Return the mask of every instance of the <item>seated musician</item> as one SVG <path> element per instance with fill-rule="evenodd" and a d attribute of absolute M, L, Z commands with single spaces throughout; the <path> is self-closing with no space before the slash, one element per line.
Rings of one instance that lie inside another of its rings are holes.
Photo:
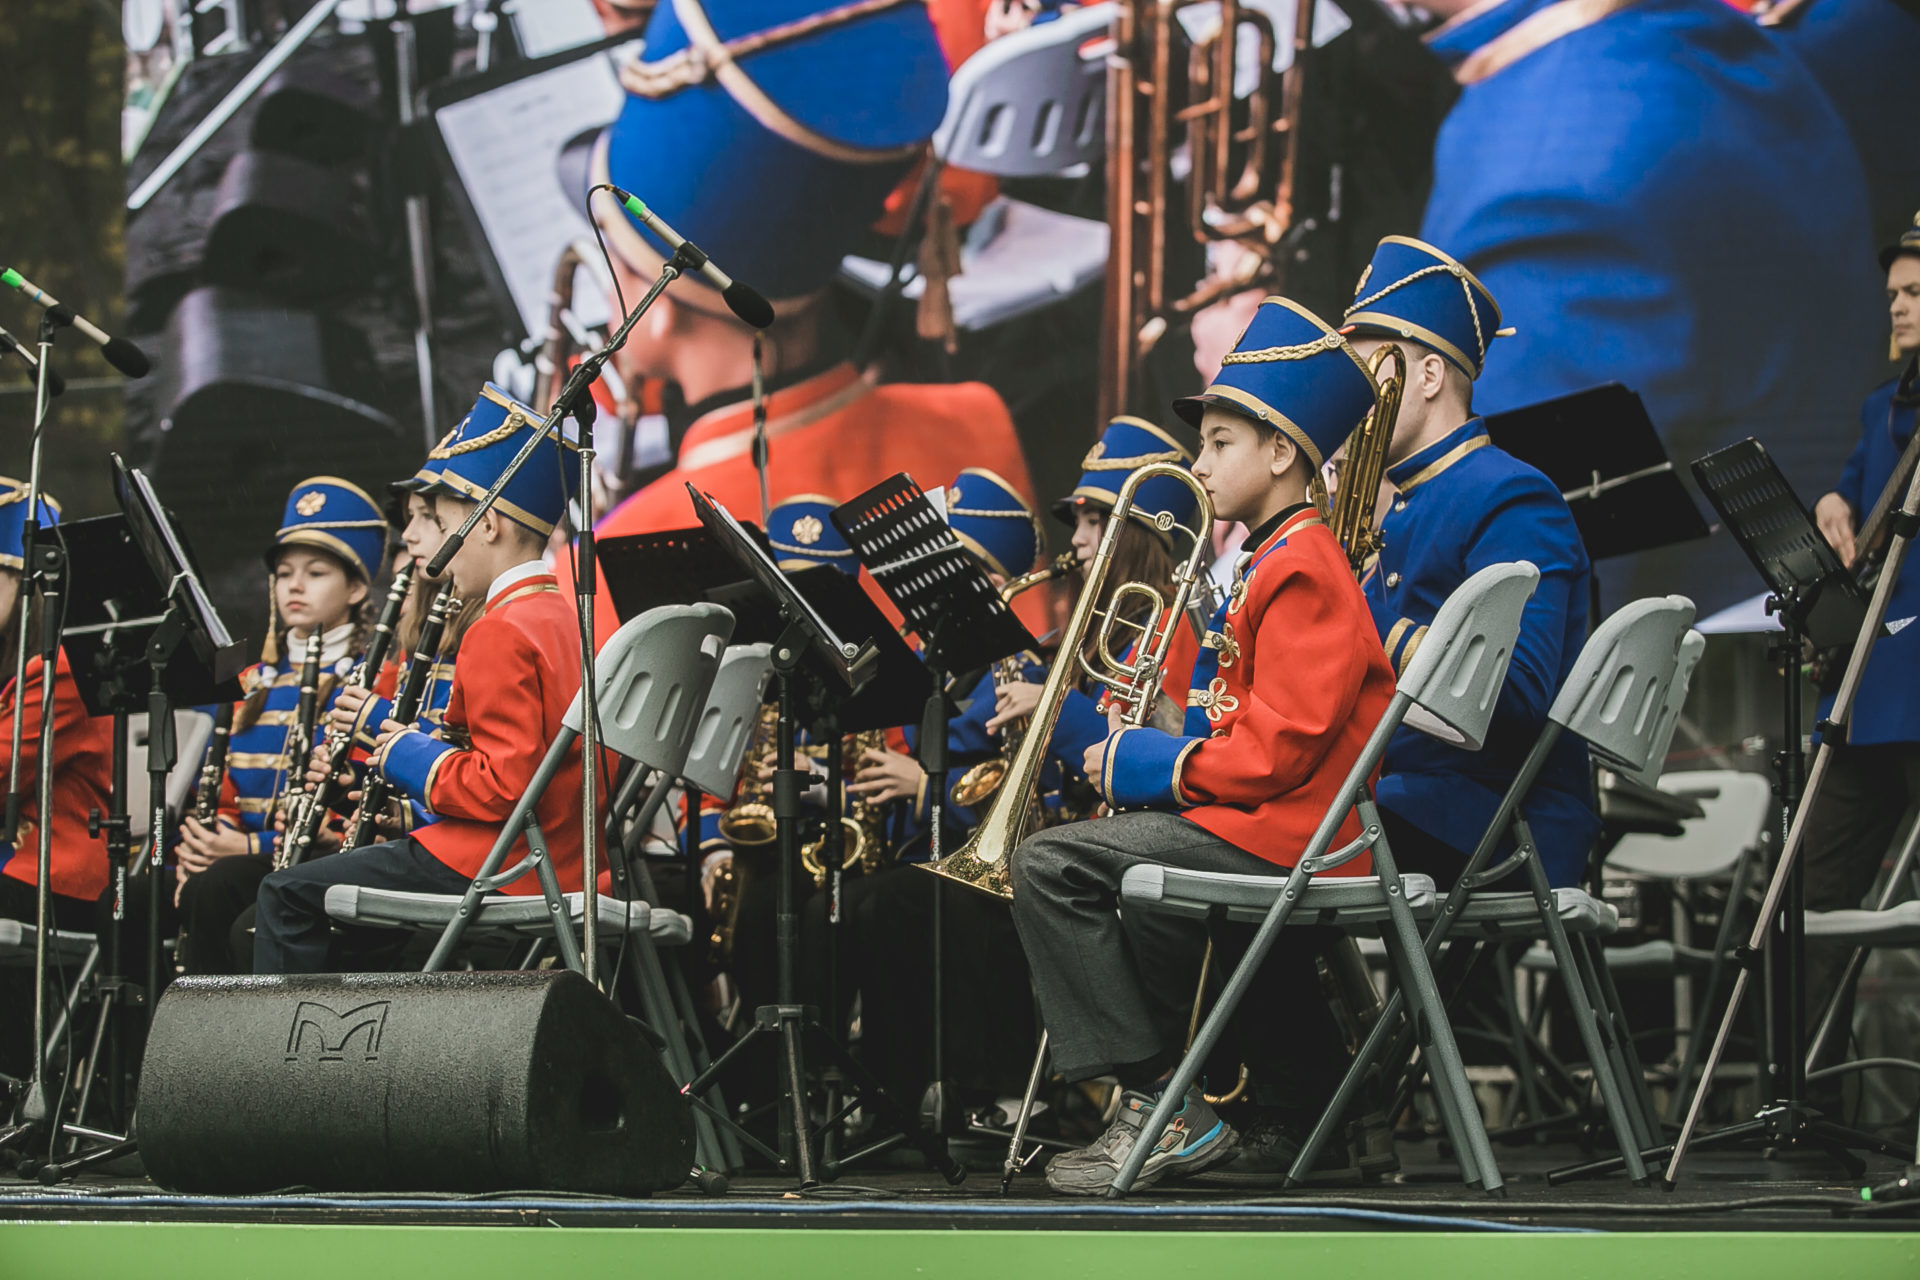
<path fill-rule="evenodd" d="M 1805 855 L 1806 905 L 1810 911 L 1859 908 L 1872 888 L 1904 813 L 1920 796 L 1920 628 L 1911 624 L 1920 611 L 1920 570 L 1909 557 L 1894 583 L 1886 614 L 1887 629 L 1875 643 L 1852 706 L 1843 743 L 1837 743 L 1807 826 Z M 1885 499 L 1889 510 L 1898 510 L 1911 474 L 1898 465 L 1912 446 L 1920 404 L 1920 214 L 1911 227 L 1879 256 L 1886 279 L 1894 353 L 1904 362 L 1899 375 L 1871 392 L 1860 411 L 1861 435 L 1833 491 L 1821 496 L 1814 509 L 1820 528 L 1845 563 L 1854 568 L 1863 552 L 1861 523 L 1882 499 L 1891 481 L 1898 481 Z M 1806 1026 L 1815 1027 L 1849 960 L 1850 947 L 1831 942 L 1810 942 L 1807 949 Z M 1836 1026 L 1851 1027 L 1852 991 L 1844 993 Z M 1822 1102 L 1837 1101 L 1837 1080 L 1829 1077 Z M 1831 696 L 1819 707 L 1823 717 L 1831 711 Z M 1845 1037 L 1830 1037 L 1829 1043 L 1844 1044 Z"/>
<path fill-rule="evenodd" d="M 1401 872 L 1428 874 L 1444 887 L 1457 878 L 1543 726 L 1550 706 L 1586 639 L 1590 564 L 1567 503 L 1545 475 L 1494 446 L 1472 407 L 1473 385 L 1502 320 L 1496 302 L 1476 278 L 1443 252 L 1418 241 L 1393 235 L 1383 240 L 1361 281 L 1344 330 L 1364 358 L 1388 341 L 1400 345 L 1408 360 L 1406 387 L 1387 458 L 1393 498 L 1382 524 L 1384 550 L 1363 576 L 1363 588 L 1395 673 L 1404 672 L 1443 601 L 1473 573 L 1492 564 L 1525 560 L 1540 568 L 1540 581 L 1527 607 L 1487 742 L 1479 752 L 1469 752 L 1406 726 L 1390 742 L 1377 798 Z M 1555 746 L 1523 807 L 1551 884 L 1569 887 L 1581 878 L 1598 825 L 1584 744 L 1569 734 Z"/>
<path fill-rule="evenodd" d="M 449 567 L 458 595 L 486 600 L 485 609 L 466 634 L 441 728 L 431 734 L 387 719 L 381 726 L 369 767 L 406 798 L 420 801 L 437 820 L 401 838 L 339 853 L 273 873 L 260 883 L 253 964 L 257 973 L 308 973 L 328 970 L 332 937 L 323 899 L 333 883 L 450 894 L 464 892 L 535 772 L 579 687 L 579 641 L 576 617 L 541 557 L 547 540 L 577 488 L 578 467 L 571 441 L 565 449 L 539 449 L 482 517 Z M 540 416 L 489 385 L 451 443 L 431 488 L 443 522 L 457 527 L 540 424 Z M 577 748 L 553 778 L 536 810 L 560 881 L 568 892 L 580 889 L 582 838 L 578 809 L 582 766 Z M 539 892 L 534 876 L 526 875 L 503 890 L 514 895 Z M 508 855 L 508 867 L 527 852 L 524 837 Z"/>
<path fill-rule="evenodd" d="M 85 932 L 95 928 L 94 899 L 110 887 L 105 843 L 87 832 L 89 811 L 107 812 L 112 748 L 111 719 L 89 717 L 63 648 L 56 658 L 53 702 L 55 759 L 52 782 L 50 905 L 54 927 Z M 37 644 L 40 602 L 37 590 L 22 601 L 27 487 L 21 482 L 0 476 L 0 665 L 7 686 L 0 693 L 0 778 L 6 775 L 10 761 L 15 669 L 20 643 Z M 42 660 L 29 656 L 21 712 L 21 789 L 25 796 L 20 825 L 11 844 L 0 840 L 0 915 L 32 924 L 38 920 L 38 851 L 41 814 L 37 810 Z M 23 1078 L 32 1068 L 30 1026 L 33 992 L 31 969 L 12 968 L 0 975 L 0 1072 Z M 42 493 L 37 518 L 42 531 L 58 523 L 59 505 Z"/>
<path fill-rule="evenodd" d="M 332 477 L 316 477 L 294 486 L 288 497 L 282 524 L 265 556 L 272 575 L 270 631 L 259 662 L 240 675 L 245 698 L 234 713 L 219 807 L 209 823 L 189 814 L 182 822 L 177 850 L 177 881 L 169 892 L 183 937 L 179 966 L 194 974 L 247 973 L 252 964 L 243 917 L 271 866 L 281 835 L 275 826 L 314 742 L 297 739 L 297 712 L 308 640 L 317 630 L 322 640 L 315 726 L 320 725 L 343 677 L 352 669 L 370 638 L 368 611 L 371 582 L 384 561 L 388 524 L 376 503 L 358 487 Z M 141 948 L 129 948 L 129 958 L 145 954 Z"/>
<path fill-rule="evenodd" d="M 1279 875 L 1304 848 L 1391 698 L 1392 677 L 1341 549 L 1309 500 L 1309 482 L 1374 404 L 1375 390 L 1351 347 L 1317 318 L 1284 298 L 1264 301 L 1213 385 L 1175 407 L 1202 432 L 1194 473 L 1211 497 L 1216 520 L 1242 520 L 1251 528 L 1227 600 L 1213 616 L 1183 734 L 1120 726 L 1086 752 L 1086 770 L 1116 814 L 1052 828 L 1026 841 L 1012 856 L 1013 910 L 1059 1073 L 1073 1081 L 1114 1074 L 1125 1090 L 1117 1119 L 1088 1147 L 1055 1156 L 1046 1170 L 1050 1187 L 1071 1194 L 1103 1194 L 1128 1154 L 1148 1112 L 1163 1105 L 1179 1109 L 1142 1171 L 1140 1186 L 1196 1173 L 1230 1156 L 1237 1138 L 1195 1087 L 1180 1100 L 1161 1097 L 1182 1048 L 1207 930 L 1200 922 L 1116 910 L 1127 868 L 1149 862 L 1212 871 Z M 1265 970 L 1260 1021 L 1285 1042 L 1274 1058 L 1291 1069 L 1302 1106 L 1332 1094 L 1346 1063 L 1344 1045 L 1316 978 L 1314 929 L 1284 929 Z M 1357 819 L 1349 814 L 1339 839 L 1357 836 Z M 1365 858 L 1341 869 L 1362 875 Z"/>

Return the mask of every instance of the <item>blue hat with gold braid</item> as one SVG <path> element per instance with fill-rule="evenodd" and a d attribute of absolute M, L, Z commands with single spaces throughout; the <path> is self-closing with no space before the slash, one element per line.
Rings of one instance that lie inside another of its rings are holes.
<path fill-rule="evenodd" d="M 530 436 L 542 428 L 543 416 L 515 400 L 490 381 L 453 437 L 430 452 L 428 466 L 439 471 L 425 487 L 426 492 L 446 493 L 471 502 L 479 501 L 506 470 Z M 495 501 L 498 512 L 543 536 L 550 535 L 579 491 L 579 443 L 565 434 L 564 422 L 560 449 L 553 447 L 551 437 L 536 450 Z"/>
<path fill-rule="evenodd" d="M 1920 212 L 1916 212 L 1912 225 L 1904 231 L 1896 242 L 1884 248 L 1879 255 L 1880 268 L 1884 271 L 1889 270 L 1896 258 L 1907 255 L 1920 257 Z"/>
<path fill-rule="evenodd" d="M 966 468 L 946 491 L 946 511 L 949 525 L 960 542 L 980 557 L 991 571 L 1010 579 L 1029 571 L 1038 557 L 1043 543 L 1039 519 L 1020 494 L 998 474 L 983 468 Z"/>
<path fill-rule="evenodd" d="M 1111 512 L 1122 486 L 1133 471 L 1152 462 L 1191 466 L 1192 454 L 1164 429 L 1132 415 L 1113 418 L 1099 439 L 1083 459 L 1083 473 L 1072 493 L 1054 505 L 1055 514 L 1070 525 L 1084 506 Z M 1136 492 L 1130 517 L 1173 546 L 1171 528 L 1161 529 L 1156 517 L 1171 515 L 1173 522 L 1192 529 L 1198 502 L 1189 487 L 1168 477 L 1157 477 L 1144 483 Z"/>
<path fill-rule="evenodd" d="M 445 456 L 444 452 L 467 424 L 465 418 L 457 424 L 438 441 L 418 470 L 411 477 L 391 483 L 390 489 L 402 494 L 427 493 L 438 479 Z"/>
<path fill-rule="evenodd" d="M 887 197 L 944 117 L 949 71 L 924 0 L 661 0 L 646 29 L 644 58 L 619 70 L 628 98 L 619 118 L 595 142 L 588 169 L 591 182 L 611 182 L 632 193 L 737 279 L 751 285 L 776 304 L 803 299 L 828 285 L 859 235 L 881 215 Z M 617 253 L 643 275 L 653 276 L 670 250 L 603 193 L 590 209 Z M 693 276 L 673 295 L 684 302 L 709 286 Z"/>
<path fill-rule="evenodd" d="M 28 508 L 28 486 L 25 482 L 0 475 L 0 568 L 24 571 L 24 530 Z M 38 523 L 43 529 L 59 523 L 60 505 L 42 491 L 38 503 Z"/>
<path fill-rule="evenodd" d="M 345 479 L 320 475 L 296 484 L 288 496 L 281 526 L 264 557 L 270 569 L 276 563 L 279 552 L 290 547 L 311 547 L 331 553 L 370 584 L 384 567 L 390 526 L 380 506 L 363 490 Z"/>
<path fill-rule="evenodd" d="M 1356 300 L 1346 313 L 1342 333 L 1407 339 L 1436 351 L 1472 378 L 1480 376 L 1489 344 L 1497 336 L 1510 336 L 1514 330 L 1501 327 L 1500 309 L 1490 292 L 1467 268 L 1437 248 L 1411 237 L 1389 236 L 1383 239 L 1356 286 Z"/>
<path fill-rule="evenodd" d="M 790 571 L 821 565 L 831 566 L 850 576 L 857 576 L 860 570 L 859 559 L 829 517 L 838 504 L 821 495 L 799 495 L 774 505 L 769 512 L 766 532 L 778 567 Z"/>
<path fill-rule="evenodd" d="M 1318 471 L 1372 409 L 1377 397 L 1375 381 L 1349 343 L 1314 314 L 1288 298 L 1264 298 L 1212 383 L 1200 395 L 1176 400 L 1173 407 L 1188 423 L 1199 427 L 1207 405 L 1214 404 L 1234 410 L 1288 436 L 1303 451 L 1313 470 Z"/>

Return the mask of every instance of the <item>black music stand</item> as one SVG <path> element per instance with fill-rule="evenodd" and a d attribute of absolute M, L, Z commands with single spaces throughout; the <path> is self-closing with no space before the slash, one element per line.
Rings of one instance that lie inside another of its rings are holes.
<path fill-rule="evenodd" d="M 1814 525 L 1806 508 L 1760 442 L 1750 438 L 1692 462 L 1691 469 L 1704 494 L 1771 591 L 1766 608 L 1779 615 L 1784 626 L 1771 650 L 1782 669 L 1783 744 L 1774 761 L 1781 847 L 1785 850 L 1803 794 L 1801 651 L 1804 640 L 1821 647 L 1851 641 L 1867 618 L 1868 598 Z M 1742 970 L 1721 1031 L 1723 1041 L 1751 972 L 1760 967 L 1765 995 L 1766 1100 L 1752 1119 L 1694 1137 L 1693 1146 L 1722 1146 L 1753 1139 L 1788 1149 L 1825 1151 L 1857 1178 L 1865 1169 L 1852 1150 L 1900 1155 L 1900 1146 L 1828 1120 L 1806 1103 L 1803 1016 L 1804 969 L 1804 870 L 1797 859 L 1777 866 L 1768 899 L 1784 903 L 1769 944 L 1759 951 L 1743 946 L 1736 955 Z M 1553 1172 L 1550 1183 L 1622 1167 L 1617 1157 Z M 1711 1085 L 1718 1045 L 1698 1083 L 1694 1112 Z M 1676 1149 L 1669 1144 L 1642 1154 L 1650 1162 L 1665 1161 Z M 1673 1188 L 1674 1167 L 1664 1169 L 1663 1186 Z"/>
<path fill-rule="evenodd" d="M 76 687 L 90 714 L 114 717 L 109 813 L 90 815 L 89 830 L 105 837 L 114 892 L 113 920 L 102 942 L 102 966 L 94 988 L 101 993 L 102 1032 L 111 1033 L 109 1067 L 114 1113 L 125 1116 L 125 1050 L 132 1008 L 154 1009 L 160 980 L 159 894 L 157 882 L 147 901 L 147 979 L 144 991 L 131 990 L 123 977 L 122 929 L 126 883 L 132 854 L 131 823 L 126 807 L 130 714 L 144 707 L 149 717 L 149 857 L 142 870 L 155 877 L 164 860 L 168 824 L 166 782 L 176 758 L 172 708 L 240 698 L 239 674 L 246 664 L 245 645 L 232 640 L 198 579 L 194 559 L 143 474 L 114 453 L 115 488 L 124 513 L 74 522 L 60 527 L 71 571 L 62 642 Z M 134 1144 L 124 1141 L 39 1172 L 44 1183 L 131 1152 Z"/>
<path fill-rule="evenodd" d="M 1566 498 L 1592 562 L 1661 549 L 1679 542 L 1707 537 L 1711 531 L 1679 476 L 1638 394 L 1619 383 L 1609 383 L 1486 417 L 1485 425 L 1494 445 L 1542 471 Z M 1589 629 L 1600 623 L 1598 574 L 1590 576 Z"/>
<path fill-rule="evenodd" d="M 857 1107 L 870 1106 L 954 1185 L 966 1176 L 940 1139 L 919 1125 L 821 1023 L 816 1012 L 796 1000 L 799 923 L 793 883 L 798 870 L 798 826 L 802 795 L 801 776 L 794 766 L 794 743 L 801 697 L 820 709 L 857 693 L 872 680 L 880 663 L 875 636 L 842 632 L 780 571 L 765 549 L 730 513 L 689 484 L 687 488 L 701 522 L 713 539 L 776 604 L 783 625 L 772 652 L 779 712 L 773 797 L 781 870 L 777 880 L 778 1004 L 757 1008 L 753 1025 L 685 1089 L 687 1098 L 787 1172 L 795 1172 L 803 1189 L 818 1185 L 812 1146 L 813 1126 L 808 1109 L 804 1045 L 811 1040 L 853 1085 L 853 1097 L 844 1107 L 829 1113 L 822 1128 L 832 1128 Z M 699 1096 L 738 1053 L 768 1034 L 779 1038 L 781 1151 L 775 1152 Z M 880 1143 L 846 1157 L 850 1162 L 891 1143 Z"/>
<path fill-rule="evenodd" d="M 1001 659 L 1038 647 L 1037 641 L 1009 609 L 977 558 L 961 545 L 946 520 L 907 473 L 899 473 L 834 510 L 831 518 L 860 560 L 923 643 L 923 665 L 932 681 L 920 720 L 918 754 L 923 771 L 929 775 L 929 856 L 937 862 L 942 856 L 942 832 L 947 796 L 947 724 L 952 710 L 947 690 L 951 673 L 984 669 Z M 948 1122 L 944 1074 L 944 883 L 936 878 L 933 914 L 933 1111 L 936 1127 L 943 1130 Z"/>

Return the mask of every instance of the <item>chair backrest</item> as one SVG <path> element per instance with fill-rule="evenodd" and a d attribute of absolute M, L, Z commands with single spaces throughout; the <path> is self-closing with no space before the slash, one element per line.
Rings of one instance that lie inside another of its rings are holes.
<path fill-rule="evenodd" d="M 1678 720 L 1684 708 L 1692 674 L 1704 652 L 1706 644 L 1704 635 L 1697 630 L 1689 630 L 1681 639 L 1676 669 L 1669 688 L 1659 727 L 1645 767 L 1637 772 L 1630 772 L 1625 775 L 1647 786 L 1655 786 L 1665 763 Z"/>
<path fill-rule="evenodd" d="M 1678 671 L 1681 643 L 1695 615 L 1694 604 L 1683 596 L 1637 600 L 1621 608 L 1598 627 L 1589 638 L 1548 712 L 1549 718 L 1585 740 L 1600 760 L 1632 776 L 1645 771 L 1657 746 L 1664 753 L 1665 739 L 1661 737 L 1670 688 Z"/>
<path fill-rule="evenodd" d="M 213 727 L 213 717 L 207 712 L 195 709 L 181 709 L 174 712 L 176 755 L 175 762 L 168 775 L 166 789 L 169 812 L 178 815 L 185 811 L 196 783 Z M 148 717 L 144 712 L 128 716 L 129 750 L 127 803 L 132 835 L 137 839 L 145 837 L 150 825 L 150 779 L 147 770 L 149 744 Z"/>
<path fill-rule="evenodd" d="M 1742 854 L 1760 847 L 1778 813 L 1768 775 L 1749 771 L 1702 770 L 1667 773 L 1658 780 L 1659 790 L 1695 800 L 1705 812 L 1703 817 L 1684 820 L 1680 836 L 1625 835 L 1607 855 L 1607 868 L 1672 879 L 1698 879 L 1727 873 Z"/>
<path fill-rule="evenodd" d="M 771 671 L 770 644 L 732 645 L 726 650 L 697 727 L 690 752 L 680 774 L 688 784 L 711 796 L 732 795 L 763 700 Z"/>
<path fill-rule="evenodd" d="M 1419 718 L 1410 712 L 1405 723 L 1472 751 L 1482 748 L 1520 628 L 1522 614 L 1539 581 L 1539 571 L 1531 562 L 1522 561 L 1484 567 L 1455 590 L 1441 606 L 1397 686 L 1426 715 Z"/>
<path fill-rule="evenodd" d="M 1048 176 L 1105 157 L 1106 36 L 1117 6 L 1102 3 L 1068 11 L 1057 19 L 990 42 L 956 68 L 949 82 L 949 109 L 933 139 L 934 152 L 947 164 L 1000 177 Z"/>
<path fill-rule="evenodd" d="M 682 770 L 734 624 L 733 614 L 720 605 L 704 604 L 655 607 L 622 625 L 599 651 L 596 663 L 596 695 L 603 746 L 675 778 Z M 567 727 L 578 733 L 583 720 L 577 695 L 564 720 Z"/>

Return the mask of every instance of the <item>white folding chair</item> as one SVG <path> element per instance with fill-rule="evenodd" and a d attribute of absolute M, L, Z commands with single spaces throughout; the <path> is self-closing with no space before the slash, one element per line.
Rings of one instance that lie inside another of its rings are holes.
<path fill-rule="evenodd" d="M 1523 562 L 1488 567 L 1471 577 L 1445 602 L 1341 790 L 1287 877 L 1210 874 L 1152 865 L 1129 869 L 1122 882 L 1122 901 L 1131 908 L 1192 914 L 1219 911 L 1261 918 L 1260 927 L 1173 1076 L 1166 1097 L 1179 1098 L 1193 1084 L 1277 935 L 1289 920 L 1379 926 L 1402 989 L 1413 989 L 1419 1010 L 1440 1010 L 1442 1003 L 1416 923 L 1413 902 L 1430 903 L 1434 884 L 1426 877 L 1399 876 L 1368 782 L 1393 735 L 1416 706 L 1449 738 L 1477 751 L 1485 740 L 1526 605 L 1540 577 L 1536 566 Z M 1443 1016 L 1415 1018 L 1423 1050 L 1432 1064 L 1435 1097 L 1452 1140 L 1465 1183 L 1495 1193 L 1503 1185 L 1452 1031 Z M 1112 1186 L 1116 1197 L 1128 1191 L 1169 1120 L 1172 1108 L 1156 1108 Z M 1371 850 L 1376 876 L 1316 880 L 1317 873 L 1341 866 Z M 1362 833 L 1341 849 L 1331 848 L 1338 830 L 1357 808 Z"/>

